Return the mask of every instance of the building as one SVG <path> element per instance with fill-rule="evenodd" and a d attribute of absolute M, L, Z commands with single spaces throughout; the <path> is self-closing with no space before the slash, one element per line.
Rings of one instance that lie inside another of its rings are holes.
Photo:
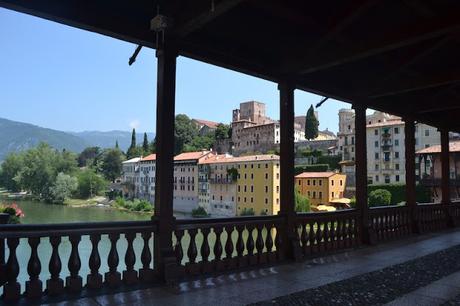
<path fill-rule="evenodd" d="M 266 124 L 275 122 L 276 121 L 266 116 L 266 107 L 265 103 L 256 101 L 250 101 L 246 102 L 240 103 L 240 108 L 233 110 L 232 118 L 232 122 L 243 121 L 248 121 L 256 125 Z"/>
<path fill-rule="evenodd" d="M 295 176 L 295 185 L 298 189 L 300 193 L 308 197 L 313 208 L 320 205 L 331 205 L 335 201 L 344 197 L 346 182 L 346 175 L 333 172 L 304 172 Z"/>
<path fill-rule="evenodd" d="M 200 165 L 209 167 L 209 196 L 210 200 L 208 214 L 220 216 L 237 216 L 241 215 L 243 211 L 252 209 L 256 215 L 266 214 L 267 215 L 277 214 L 279 210 L 280 175 L 279 156 L 275 155 L 256 155 L 240 157 L 234 157 L 227 155 L 218 155 L 200 163 Z"/>
<path fill-rule="evenodd" d="M 192 121 L 198 128 L 199 129 L 198 132 L 200 136 L 206 135 L 216 130 L 219 123 L 211 121 L 199 119 L 192 119 Z"/>
<path fill-rule="evenodd" d="M 174 210 L 180 212 L 189 213 L 194 209 L 198 207 L 199 201 L 199 179 L 199 173 L 198 164 L 208 158 L 212 157 L 214 153 L 210 151 L 202 151 L 198 152 L 192 152 L 182 153 L 174 157 L 174 194 L 173 198 L 174 204 Z"/>
<path fill-rule="evenodd" d="M 405 176 L 404 121 L 399 117 L 376 111 L 374 113 L 366 116 L 367 160 L 368 182 L 375 185 L 397 183 L 405 183 Z M 339 114 L 338 152 L 342 155 L 342 161 L 355 161 L 355 136 L 354 111 L 350 109 L 340 109 Z M 415 136 L 416 150 L 436 145 L 440 143 L 440 135 L 436 128 L 418 122 L 415 127 Z"/>
<path fill-rule="evenodd" d="M 156 158 L 156 154 L 151 154 L 147 156 L 140 159 L 139 168 L 139 189 L 138 198 L 144 199 L 154 203 L 155 199 L 155 178 Z"/>
<path fill-rule="evenodd" d="M 418 173 L 421 173 L 417 177 L 420 183 L 425 186 L 430 188 L 431 192 L 432 202 L 440 202 L 442 198 L 441 185 L 442 170 L 441 169 L 441 145 L 437 145 L 422 149 L 416 152 L 416 158 L 417 156 L 419 166 Z M 460 200 L 460 141 L 451 141 L 449 144 L 449 167 L 450 189 L 450 195 L 452 200 Z"/>
<path fill-rule="evenodd" d="M 125 197 L 132 198 L 137 197 L 139 193 L 139 168 L 141 157 L 136 157 L 123 162 L 122 163 L 122 178 L 123 194 Z"/>

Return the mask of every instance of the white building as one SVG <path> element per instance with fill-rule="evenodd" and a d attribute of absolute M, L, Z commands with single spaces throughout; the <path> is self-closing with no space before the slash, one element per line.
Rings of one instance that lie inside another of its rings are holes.
<path fill-rule="evenodd" d="M 122 180 L 123 192 L 125 196 L 131 198 L 138 197 L 139 191 L 139 168 L 141 157 L 137 157 L 126 161 L 122 162 Z"/>
<path fill-rule="evenodd" d="M 405 159 L 404 130 L 405 124 L 399 117 L 376 111 L 366 117 L 367 121 L 366 135 L 367 137 L 367 148 L 368 182 L 375 185 L 395 183 L 405 183 Z M 354 111 L 350 109 L 341 109 L 339 112 L 339 145 L 338 150 L 342 155 L 342 161 L 354 161 L 355 157 L 355 136 Z M 422 123 L 417 123 L 415 127 L 415 138 L 416 144 L 415 149 L 418 150 L 435 145 L 440 144 L 440 133 L 435 128 Z"/>

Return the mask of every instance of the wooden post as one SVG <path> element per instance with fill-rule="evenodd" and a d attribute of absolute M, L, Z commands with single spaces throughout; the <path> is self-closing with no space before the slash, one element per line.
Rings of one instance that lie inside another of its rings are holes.
<path fill-rule="evenodd" d="M 281 81 L 278 86 L 280 93 L 280 144 L 280 214 L 286 217 L 286 225 L 283 236 L 283 245 L 285 249 L 285 255 L 287 259 L 298 260 L 301 258 L 300 245 L 300 241 L 296 232 L 296 219 L 294 189 L 294 112 L 294 84 L 288 81 Z"/>
<path fill-rule="evenodd" d="M 416 186 L 415 167 L 415 124 L 413 118 L 405 118 L 405 166 L 406 178 L 405 176 L 406 186 L 405 192 L 406 200 L 406 205 L 410 208 L 410 212 L 412 227 L 412 231 L 415 233 L 419 233 L 419 228 L 417 218 Z"/>
<path fill-rule="evenodd" d="M 450 213 L 449 204 L 451 203 L 450 194 L 450 171 L 449 160 L 450 156 L 449 151 L 449 131 L 444 128 L 440 129 L 441 143 L 441 191 L 442 199 L 441 203 L 446 205 L 445 212 L 447 225 L 452 228 L 453 224 L 453 220 Z"/>
<path fill-rule="evenodd" d="M 366 107 L 358 104 L 354 104 L 353 107 L 355 111 L 355 158 L 356 190 L 356 203 L 361 215 L 359 227 L 362 243 L 369 244 L 374 243 L 375 239 L 373 238 L 372 229 L 369 219 L 368 194 L 367 191 L 367 181 L 368 177 L 367 172 L 367 154 L 366 121 Z"/>
<path fill-rule="evenodd" d="M 152 220 L 156 221 L 158 225 L 158 231 L 154 236 L 154 267 L 160 280 L 168 283 L 173 281 L 178 277 L 177 272 L 177 266 L 172 243 L 172 235 L 175 224 L 173 213 L 174 140 L 175 104 L 175 87 L 177 50 L 174 43 L 166 33 L 163 35 L 158 35 L 160 41 L 156 52 L 157 60 L 157 99 L 156 122 L 156 148 L 157 146 L 156 165 L 155 204 L 155 212 Z"/>

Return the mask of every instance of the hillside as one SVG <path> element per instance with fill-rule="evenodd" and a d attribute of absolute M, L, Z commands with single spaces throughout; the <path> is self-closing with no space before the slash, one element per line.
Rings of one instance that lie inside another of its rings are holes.
<path fill-rule="evenodd" d="M 131 140 L 131 132 L 127 131 L 114 131 L 104 132 L 96 131 L 74 132 L 65 132 L 41 127 L 26 123 L 18 122 L 6 119 L 0 118 L 0 161 L 4 159 L 10 152 L 17 152 L 28 149 L 37 145 L 41 142 L 45 142 L 59 150 L 64 149 L 78 153 L 88 146 L 99 146 L 103 148 L 107 148 L 114 147 L 117 140 L 121 149 L 125 150 L 129 147 Z M 143 134 L 139 133 L 137 137 L 138 144 L 142 144 Z M 148 133 L 149 142 L 153 140 L 154 134 Z"/>

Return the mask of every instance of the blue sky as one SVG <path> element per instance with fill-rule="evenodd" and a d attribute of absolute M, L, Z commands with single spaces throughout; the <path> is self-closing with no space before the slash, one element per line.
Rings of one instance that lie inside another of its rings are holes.
<path fill-rule="evenodd" d="M 39 125 L 45 127 L 69 131 L 98 130 L 128 130 L 134 126 L 140 131 L 155 131 L 156 61 L 154 50 L 143 48 L 134 65 L 128 67 L 128 60 L 136 46 L 122 41 L 0 8 L 0 117 Z M 231 120 L 231 111 L 244 101 L 255 100 L 267 103 L 268 116 L 279 119 L 278 92 L 276 84 L 225 69 L 180 57 L 177 64 L 176 113 L 184 113 L 191 117 L 227 123 Z M 320 129 L 338 130 L 338 109 L 350 106 L 330 99 L 319 109 Z M 296 115 L 304 115 L 309 106 L 320 101 L 322 97 L 296 90 Z"/>

